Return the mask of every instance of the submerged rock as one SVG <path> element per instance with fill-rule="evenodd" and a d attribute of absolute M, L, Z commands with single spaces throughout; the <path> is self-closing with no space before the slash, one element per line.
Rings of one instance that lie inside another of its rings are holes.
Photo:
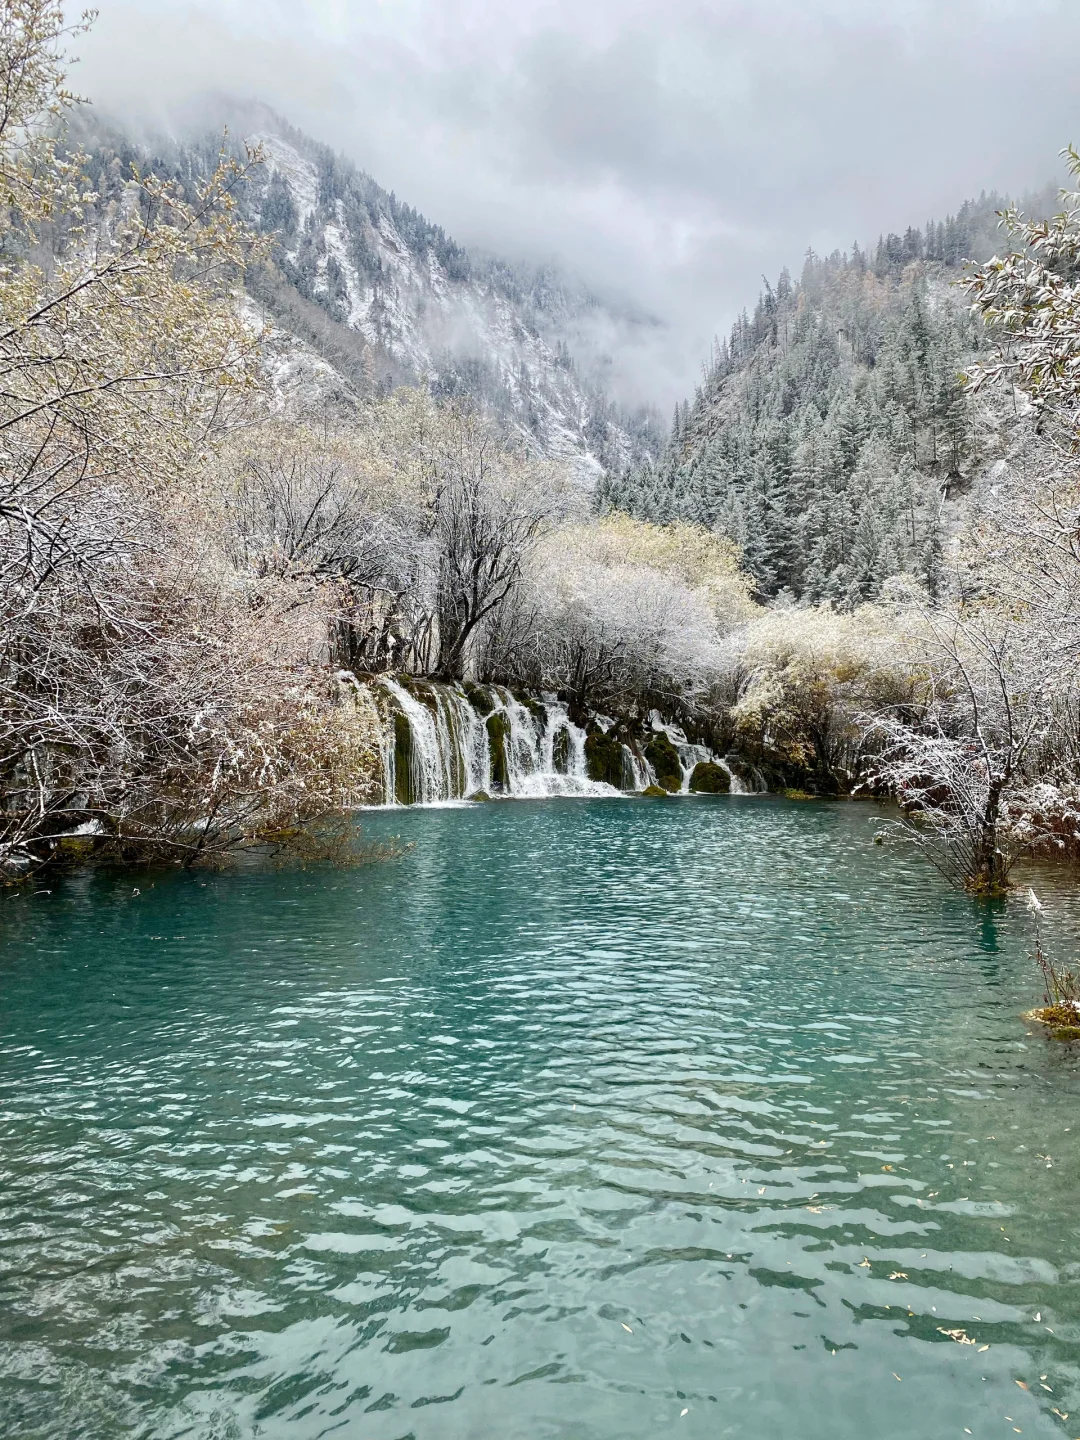
<path fill-rule="evenodd" d="M 661 786 L 650 784 L 644 790 L 640 792 L 642 796 L 654 798 L 668 798 L 671 792 Z"/>
<path fill-rule="evenodd" d="M 709 794 L 725 794 L 730 792 L 731 784 L 729 773 L 719 764 L 708 762 L 700 762 L 695 766 L 688 785 L 691 792 Z"/>
<path fill-rule="evenodd" d="M 468 801 L 480 803 L 488 803 L 492 802 L 493 798 L 490 794 L 483 790 L 478 790 L 467 797 Z"/>

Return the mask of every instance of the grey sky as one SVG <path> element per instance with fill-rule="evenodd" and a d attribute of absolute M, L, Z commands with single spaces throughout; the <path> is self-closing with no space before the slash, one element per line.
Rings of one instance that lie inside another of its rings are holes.
<path fill-rule="evenodd" d="M 1057 151 L 1080 134 L 1080 5 L 1074 0 L 802 0 L 355 0 L 101 0 L 96 30 L 77 44 L 83 58 L 74 83 L 103 107 L 151 118 L 201 89 L 223 89 L 265 100 L 305 130 L 343 152 L 462 241 L 540 259 L 556 255 L 596 286 L 617 288 L 670 322 L 670 341 L 642 388 L 664 404 L 693 382 L 710 340 L 784 263 L 796 267 L 808 243 L 823 251 L 943 214 L 983 188 L 1018 191 L 1060 175 Z"/>

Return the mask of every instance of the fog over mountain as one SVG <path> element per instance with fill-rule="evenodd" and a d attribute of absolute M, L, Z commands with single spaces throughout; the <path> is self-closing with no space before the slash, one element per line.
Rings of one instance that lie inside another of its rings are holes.
<path fill-rule="evenodd" d="M 948 212 L 983 189 L 1015 193 L 1041 185 L 1052 175 L 1054 153 L 1080 131 L 1073 63 L 1080 41 L 1080 10 L 1062 0 L 952 0 L 945 6 L 907 0 L 884 8 L 867 0 L 753 0 L 590 0 L 523 0 L 511 6 L 484 0 L 223 0 L 212 7 L 181 0 L 105 0 L 74 79 L 103 109 L 158 122 L 197 93 L 213 89 L 264 100 L 319 140 L 342 152 L 465 243 L 531 261 L 558 258 L 594 289 L 619 291 L 667 322 L 648 348 L 632 347 L 617 357 L 620 398 L 669 404 L 694 384 L 713 333 L 725 331 L 767 275 L 798 264 L 808 243 L 824 253 Z"/>

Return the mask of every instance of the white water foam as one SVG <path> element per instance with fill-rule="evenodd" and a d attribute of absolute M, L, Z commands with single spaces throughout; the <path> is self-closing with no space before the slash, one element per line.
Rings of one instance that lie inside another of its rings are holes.
<path fill-rule="evenodd" d="M 586 731 L 572 721 L 565 703 L 550 693 L 527 705 L 503 686 L 469 687 L 423 680 L 408 683 L 386 674 L 366 685 L 384 721 L 380 744 L 385 806 L 408 803 L 432 806 L 458 803 L 478 794 L 528 798 L 571 797 L 618 797 L 656 785 L 655 771 L 646 759 L 624 744 L 627 784 L 623 790 L 589 778 L 586 757 Z M 730 774 L 732 793 L 745 793 L 746 787 L 722 760 L 704 746 L 690 743 L 681 728 L 665 723 L 655 710 L 649 720 L 654 730 L 665 732 L 678 752 L 682 774 L 681 793 L 688 794 L 694 767 L 703 761 L 719 764 Z M 493 773 L 491 728 L 501 732 L 506 774 L 497 778 Z M 403 721 L 408 730 L 407 744 L 397 744 L 397 728 Z M 404 757 L 409 774 L 398 776 L 398 763 Z M 603 730 L 615 723 L 606 717 L 596 717 Z M 498 725 L 489 728 L 491 717 L 498 717 Z"/>

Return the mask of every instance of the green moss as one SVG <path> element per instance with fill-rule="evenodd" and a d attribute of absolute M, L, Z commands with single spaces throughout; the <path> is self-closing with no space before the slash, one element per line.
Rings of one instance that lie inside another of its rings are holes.
<path fill-rule="evenodd" d="M 678 792 L 682 786 L 682 771 L 677 750 L 667 735 L 663 731 L 652 734 L 645 748 L 645 757 L 653 769 L 657 783 L 669 792 Z"/>
<path fill-rule="evenodd" d="M 622 760 L 620 787 L 625 791 L 635 791 L 637 784 L 637 773 L 635 769 L 632 752 L 629 744 L 625 741 L 620 745 Z"/>
<path fill-rule="evenodd" d="M 463 747 L 460 736 L 458 716 L 455 708 L 447 704 L 441 713 L 450 739 L 449 776 L 452 794 L 456 795 L 463 794 L 468 778 Z"/>
<path fill-rule="evenodd" d="M 785 798 L 793 800 L 813 800 L 819 798 L 805 790 L 796 788 L 786 788 L 782 792 Z"/>
<path fill-rule="evenodd" d="M 1080 1038 L 1080 1026 L 1076 1010 L 1066 1005 L 1052 1005 L 1038 1008 L 1028 1012 L 1023 1016 L 1024 1020 L 1041 1024 L 1049 1030 L 1051 1039 L 1062 1041 L 1072 1041 Z"/>
<path fill-rule="evenodd" d="M 657 785 L 649 784 L 641 793 L 643 797 L 658 798 L 668 798 L 670 792 L 662 787 Z"/>
<path fill-rule="evenodd" d="M 569 773 L 571 743 L 569 730 L 565 727 L 561 727 L 553 737 L 553 767 L 555 772 L 559 774 L 565 774 Z"/>
<path fill-rule="evenodd" d="M 588 777 L 595 781 L 609 784 L 616 788 L 623 788 L 623 746 L 609 733 L 604 733 L 598 729 L 590 732 L 585 741 L 585 754 Z"/>
<path fill-rule="evenodd" d="M 485 791 L 479 790 L 466 798 L 473 802 L 491 802 L 493 797 Z"/>
<path fill-rule="evenodd" d="M 514 698 L 529 711 L 540 734 L 545 729 L 547 721 L 547 708 L 541 700 L 523 691 L 513 691 Z"/>
<path fill-rule="evenodd" d="M 415 682 L 413 692 L 416 698 L 431 712 L 433 716 L 438 717 L 439 711 L 437 692 L 431 684 L 423 682 Z"/>
<path fill-rule="evenodd" d="M 81 865 L 90 861 L 95 853 L 96 842 L 92 837 L 69 836 L 59 839 L 54 843 L 51 857 L 54 863 L 65 865 Z"/>
<path fill-rule="evenodd" d="M 711 762 L 699 762 L 695 767 L 690 778 L 689 789 L 695 793 L 718 794 L 730 793 L 730 777 L 724 767 Z"/>
<path fill-rule="evenodd" d="M 395 797 L 399 803 L 407 805 L 413 803 L 415 799 L 412 783 L 412 765 L 413 745 L 412 734 L 407 717 L 399 711 L 394 713 L 395 757 Z"/>
<path fill-rule="evenodd" d="M 465 682 L 463 687 L 469 703 L 481 718 L 487 717 L 494 711 L 495 701 L 489 689 L 471 682 Z"/>
<path fill-rule="evenodd" d="M 509 783 L 509 777 L 506 747 L 510 728 L 505 714 L 501 712 L 494 712 L 487 717 L 486 726 L 489 739 L 489 747 L 491 763 L 491 779 L 493 787 L 497 790 L 507 790 Z"/>

